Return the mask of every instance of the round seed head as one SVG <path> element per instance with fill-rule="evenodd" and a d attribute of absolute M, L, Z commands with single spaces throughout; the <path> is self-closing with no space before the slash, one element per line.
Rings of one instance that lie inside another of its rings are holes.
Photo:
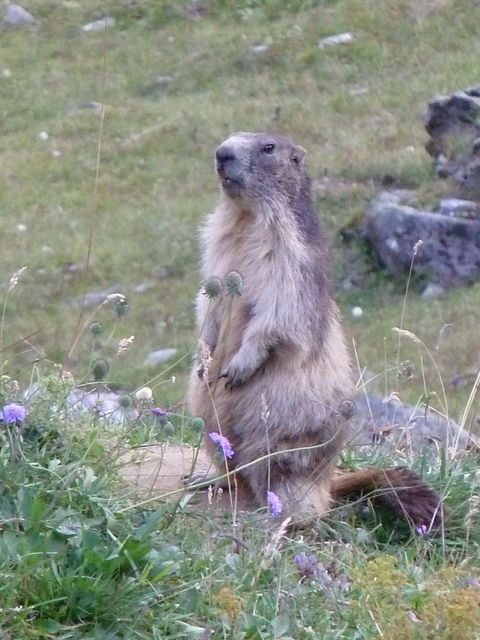
<path fill-rule="evenodd" d="M 102 381 L 107 375 L 109 371 L 109 365 L 106 360 L 102 359 L 94 361 L 92 368 L 92 374 L 95 381 Z"/>
<path fill-rule="evenodd" d="M 128 395 L 124 395 L 119 398 L 119 405 L 124 408 L 127 408 L 131 407 L 133 402 L 131 397 Z"/>
<path fill-rule="evenodd" d="M 243 284 L 243 280 L 241 275 L 237 271 L 232 271 L 227 274 L 224 281 L 224 285 L 228 294 L 233 297 L 237 295 L 240 295 Z"/>
<path fill-rule="evenodd" d="M 129 306 L 125 298 L 116 302 L 114 306 L 114 312 L 118 318 L 125 316 L 128 312 L 129 308 Z"/>
<path fill-rule="evenodd" d="M 99 322 L 94 322 L 90 325 L 89 329 L 92 335 L 95 336 L 99 336 L 103 331 L 103 325 Z"/>
<path fill-rule="evenodd" d="M 220 296 L 222 289 L 222 280 L 218 277 L 210 277 L 204 284 L 204 295 L 210 299 L 214 299 Z"/>
<path fill-rule="evenodd" d="M 204 431 L 205 427 L 205 423 L 203 419 L 199 417 L 196 417 L 192 419 L 191 424 L 192 429 L 197 433 L 200 433 Z"/>
<path fill-rule="evenodd" d="M 172 436 L 174 433 L 174 427 L 172 423 L 168 421 L 163 425 L 163 431 L 165 436 Z"/>

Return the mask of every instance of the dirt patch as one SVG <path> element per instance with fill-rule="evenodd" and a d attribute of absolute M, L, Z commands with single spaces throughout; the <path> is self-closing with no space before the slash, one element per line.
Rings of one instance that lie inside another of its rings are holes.
<path fill-rule="evenodd" d="M 129 485 L 133 487 L 135 496 L 140 500 L 156 497 L 167 500 L 178 500 L 188 498 L 196 510 L 208 507 L 220 512 L 227 512 L 233 509 L 237 511 L 252 511 L 252 506 L 246 498 L 239 495 L 233 490 L 230 496 L 228 491 L 221 492 L 213 500 L 206 490 L 193 492 L 185 489 L 183 477 L 197 471 L 211 469 L 211 461 L 203 450 L 164 443 L 140 447 L 123 455 L 120 461 L 120 472 Z"/>

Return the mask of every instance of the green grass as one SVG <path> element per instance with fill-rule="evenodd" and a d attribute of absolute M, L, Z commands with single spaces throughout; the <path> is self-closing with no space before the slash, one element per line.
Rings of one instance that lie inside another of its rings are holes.
<path fill-rule="evenodd" d="M 420 116 L 431 97 L 478 84 L 479 7 L 461 0 L 290 0 L 209 0 L 200 21 L 185 20 L 184 3 L 173 0 L 64 1 L 28 0 L 23 4 L 43 22 L 37 29 L 2 30 L 0 41 L 0 241 L 3 312 L 1 323 L 1 402 L 18 398 L 14 379 L 22 389 L 39 380 L 45 393 L 32 404 L 19 458 L 11 454 L 13 432 L 3 430 L 0 451 L 0 638 L 124 639 L 139 638 L 328 638 L 406 640 L 476 638 L 479 633 L 479 489 L 475 459 L 446 452 L 438 459 L 408 459 L 445 497 L 452 512 L 449 531 L 435 539 L 419 537 L 366 505 L 351 504 L 336 510 L 311 530 L 277 536 L 252 517 L 238 523 L 161 503 L 137 507 L 119 479 L 116 454 L 147 441 L 198 441 L 181 415 L 172 417 L 173 436 L 144 415 L 134 429 L 107 429 L 94 418 L 71 424 L 60 413 L 66 390 L 53 365 L 64 364 L 79 384 L 91 381 L 95 361 L 108 361 L 107 384 L 130 393 L 147 383 L 154 389 L 154 403 L 180 415 L 190 351 L 195 341 L 192 301 L 198 284 L 197 227 L 218 198 L 212 160 L 214 147 L 234 130 L 270 130 L 290 135 L 306 148 L 319 210 L 334 248 L 333 281 L 341 283 L 348 257 L 337 233 L 362 213 L 386 180 L 418 190 L 420 202 L 430 206 L 447 188 L 434 179 Z M 360 366 L 380 376 L 371 389 L 416 403 L 420 398 L 476 430 L 476 398 L 467 414 L 467 402 L 478 368 L 479 286 L 453 291 L 438 300 L 421 301 L 414 282 L 405 298 L 403 284 L 373 273 L 363 289 L 336 292 Z M 128 313 L 119 317 L 112 304 L 84 309 L 76 301 L 87 292 L 118 290 L 127 296 Z M 150 370 L 142 364 L 150 350 L 177 347 L 179 360 Z M 322 563 L 314 581 L 299 575 L 293 556 L 303 552 Z M 78 27 L 107 13 L 116 16 L 117 26 L 102 33 L 82 33 Z M 355 35 L 351 44 L 318 50 L 317 40 L 347 30 Z M 351 466 L 368 464 L 373 454 L 348 454 Z M 126 353 L 116 353 L 120 338 L 136 337 Z M 103 332 L 95 338 L 88 329 L 93 321 L 102 322 Z M 454 389 L 449 380 L 466 375 L 468 386 Z M 423 342 L 396 334 L 393 327 L 409 330 Z M 7 292 L 12 275 L 25 266 L 17 285 Z M 92 100 L 104 104 L 104 110 L 80 108 Z M 251 48 L 264 42 L 270 46 L 263 54 L 253 54 Z M 153 85 L 159 75 L 173 79 L 163 87 Z M 353 306 L 362 306 L 363 317 L 352 318 Z"/>
<path fill-rule="evenodd" d="M 181 432 L 191 441 L 199 442 L 187 422 L 171 417 L 177 426 L 167 432 L 144 410 L 136 424 L 107 430 L 101 421 L 86 419 L 73 423 L 64 416 L 65 385 L 54 375 L 41 381 L 44 392 L 32 402 L 19 439 L 20 423 L 4 426 L 0 443 L 0 588 L 1 600 L 0 637 L 21 639 L 54 638 L 62 639 L 201 638 L 206 634 L 227 638 L 290 638 L 421 639 L 477 638 L 480 627 L 478 547 L 480 489 L 476 460 L 472 457 L 432 456 L 397 458 L 422 472 L 443 495 L 450 510 L 448 529 L 435 538 L 416 534 L 409 527 L 372 508 L 369 502 L 353 502 L 334 509 L 320 522 L 303 531 L 286 531 L 281 519 L 250 514 L 232 518 L 178 503 L 162 503 L 155 496 L 140 504 L 120 476 L 122 452 L 131 444 L 177 442 Z M 344 461 L 349 465 L 391 464 L 392 454 L 357 452 Z M 12 386 L 2 387 L 3 397 L 12 397 Z"/>

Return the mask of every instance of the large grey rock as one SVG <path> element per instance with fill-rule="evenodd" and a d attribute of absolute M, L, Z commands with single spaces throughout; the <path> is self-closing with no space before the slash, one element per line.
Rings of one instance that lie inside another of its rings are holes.
<path fill-rule="evenodd" d="M 353 443 L 364 446 L 374 444 L 391 443 L 397 448 L 413 451 L 420 451 L 431 448 L 435 449 L 444 446 L 453 451 L 468 450 L 480 451 L 478 444 L 474 437 L 461 428 L 454 422 L 422 405 L 416 406 L 402 403 L 394 399 L 385 399 L 370 393 L 360 393 L 356 401 L 356 412 L 352 421 L 353 429 Z"/>
<path fill-rule="evenodd" d="M 480 274 L 480 220 L 463 218 L 427 211 L 419 210 L 409 206 L 399 204 L 395 195 L 384 191 L 371 204 L 366 214 L 364 231 L 365 237 L 370 243 L 387 269 L 395 276 L 406 276 L 411 268 L 414 274 L 425 276 L 429 280 L 445 288 L 472 283 Z"/>

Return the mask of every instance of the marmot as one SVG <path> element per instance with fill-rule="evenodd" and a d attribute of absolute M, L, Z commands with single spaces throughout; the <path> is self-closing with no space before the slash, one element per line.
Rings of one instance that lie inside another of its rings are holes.
<path fill-rule="evenodd" d="M 305 150 L 284 136 L 261 133 L 235 133 L 216 149 L 216 169 L 221 185 L 221 200 L 202 228 L 202 275 L 205 280 L 215 278 L 224 285 L 215 299 L 208 299 L 203 288 L 195 301 L 202 353 L 191 372 L 188 401 L 191 413 L 204 419 L 207 434 L 216 432 L 229 440 L 234 456 L 219 463 L 216 455 L 214 461 L 219 475 L 248 465 L 235 474 L 238 485 L 250 493 L 258 506 L 267 504 L 267 491 L 278 496 L 284 512 L 297 522 L 322 515 L 329 507 L 331 499 L 358 489 L 404 487 L 406 478 L 412 479 L 423 503 L 409 510 L 409 491 L 393 498 L 393 506 L 413 519 L 415 524 L 439 524 L 439 498 L 413 473 L 403 469 L 350 472 L 341 477 L 335 472 L 338 457 L 349 435 L 348 419 L 351 415 L 355 390 L 349 355 L 336 304 L 332 298 L 328 275 L 329 258 L 327 244 L 313 205 L 310 179 L 305 166 Z M 238 296 L 231 292 L 225 282 L 231 271 L 242 285 Z M 218 447 L 207 435 L 205 445 L 213 459 Z"/>

